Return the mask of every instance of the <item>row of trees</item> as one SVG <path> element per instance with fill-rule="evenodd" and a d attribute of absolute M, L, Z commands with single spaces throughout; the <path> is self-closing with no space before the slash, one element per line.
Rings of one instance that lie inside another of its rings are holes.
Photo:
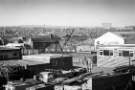
<path fill-rule="evenodd" d="M 50 27 L 21 27 L 17 26 L 19 27 L 0 27 L 0 37 L 7 36 L 22 36 L 29 37 L 34 36 L 38 34 L 46 34 L 48 32 L 52 32 L 56 34 L 58 34 L 58 36 L 63 36 L 67 33 L 68 33 L 67 31 L 75 30 L 74 34 L 84 35 L 89 36 L 89 32 L 97 32 L 97 36 L 98 36 L 104 33 L 104 32 L 111 31 L 116 31 L 114 28 L 113 30 L 111 29 L 109 30 L 101 28 L 87 28 L 83 27 L 85 28 L 73 27 L 63 27 L 65 28 L 58 27 L 54 28 Z"/>

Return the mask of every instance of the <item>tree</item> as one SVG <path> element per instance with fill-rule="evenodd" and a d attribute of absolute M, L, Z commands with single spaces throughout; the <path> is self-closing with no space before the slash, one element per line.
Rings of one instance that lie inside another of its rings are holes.
<path fill-rule="evenodd" d="M 95 54 L 92 54 L 92 49 L 91 52 L 89 55 L 85 56 L 84 57 L 85 64 L 87 68 L 87 71 L 90 72 L 91 72 L 92 68 L 93 64 L 92 66 L 93 62 L 96 62 L 92 60 L 96 60 L 94 58 Z M 94 44 L 94 40 L 97 36 L 97 32 L 95 31 L 90 31 L 92 32 L 88 32 L 89 37 L 88 35 L 89 39 L 91 39 L 90 47 L 92 47 Z M 95 51 L 94 50 L 94 52 L 95 52 Z"/>
<path fill-rule="evenodd" d="M 0 38 L 0 45 L 4 45 L 4 43 L 3 39 Z"/>
<path fill-rule="evenodd" d="M 67 35 L 63 36 L 63 41 L 60 42 L 62 43 L 59 43 L 61 50 L 62 54 L 63 53 L 63 49 L 66 45 L 67 47 L 67 44 L 72 45 L 70 40 L 71 40 L 73 34 L 75 30 L 73 29 L 68 28 L 64 29 L 66 34 Z"/>
<path fill-rule="evenodd" d="M 18 43 L 23 43 L 23 41 L 24 40 L 20 39 L 19 38 Z"/>
<path fill-rule="evenodd" d="M 70 43 L 71 45 L 70 41 L 75 30 L 73 29 L 66 29 L 66 32 L 64 45 L 67 45 L 65 44 Z"/>

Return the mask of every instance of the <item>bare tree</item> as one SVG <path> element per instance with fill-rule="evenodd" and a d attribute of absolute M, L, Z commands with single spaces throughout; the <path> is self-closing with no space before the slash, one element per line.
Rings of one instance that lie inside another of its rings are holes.
<path fill-rule="evenodd" d="M 66 29 L 66 32 L 64 45 L 67 45 L 67 43 L 70 43 L 71 45 L 70 41 L 75 30 L 73 29 Z"/>
<path fill-rule="evenodd" d="M 65 30 L 65 34 L 66 34 L 64 37 L 63 43 L 59 44 L 61 48 L 62 53 L 63 53 L 63 49 L 66 45 L 67 47 L 67 44 L 72 45 L 71 43 L 71 39 L 73 34 L 75 30 L 73 29 L 68 29 L 70 28 L 66 29 L 63 30 Z"/>
<path fill-rule="evenodd" d="M 90 31 L 92 32 L 88 32 L 88 37 L 92 40 L 90 41 L 94 42 L 94 39 L 97 38 L 97 32 L 95 31 Z M 94 43 L 91 43 L 91 47 L 93 44 Z"/>
<path fill-rule="evenodd" d="M 89 55 L 84 56 L 84 59 L 86 67 L 88 72 L 91 72 L 93 64 L 92 66 L 93 63 L 93 59 L 95 58 L 92 58 L 96 55 L 94 53 L 93 56 L 91 52 Z M 88 35 L 90 42 L 90 49 L 94 44 L 94 40 L 97 36 L 97 32 L 96 31 L 92 31 L 90 32 L 89 30 Z M 95 49 L 94 50 L 95 52 Z M 92 50 L 91 51 L 92 53 Z"/>

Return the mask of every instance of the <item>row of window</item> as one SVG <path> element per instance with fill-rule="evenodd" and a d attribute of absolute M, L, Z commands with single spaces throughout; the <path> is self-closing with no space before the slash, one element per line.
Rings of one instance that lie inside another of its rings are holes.
<path fill-rule="evenodd" d="M 133 57 L 133 51 L 129 51 L 119 50 L 119 56 L 123 56 L 128 57 L 130 56 Z"/>
<path fill-rule="evenodd" d="M 16 53 L 7 53 L 0 55 L 0 60 L 5 60 L 13 58 L 20 57 L 18 56 L 19 54 L 15 52 Z"/>
<path fill-rule="evenodd" d="M 109 56 L 113 56 L 113 50 L 100 50 L 100 53 L 99 51 L 100 55 Z"/>
<path fill-rule="evenodd" d="M 118 56 L 130 57 L 128 56 L 133 57 L 133 53 L 134 55 L 133 51 L 125 50 L 119 50 L 118 54 L 120 55 Z M 99 53 L 100 55 L 109 56 L 113 56 L 114 53 L 113 50 L 100 50 Z"/>

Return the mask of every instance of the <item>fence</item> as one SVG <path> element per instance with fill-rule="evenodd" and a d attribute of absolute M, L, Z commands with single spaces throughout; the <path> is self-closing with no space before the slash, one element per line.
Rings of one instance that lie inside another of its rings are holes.
<path fill-rule="evenodd" d="M 33 49 L 23 49 L 22 52 L 23 55 L 28 55 L 39 54 L 39 50 Z"/>

